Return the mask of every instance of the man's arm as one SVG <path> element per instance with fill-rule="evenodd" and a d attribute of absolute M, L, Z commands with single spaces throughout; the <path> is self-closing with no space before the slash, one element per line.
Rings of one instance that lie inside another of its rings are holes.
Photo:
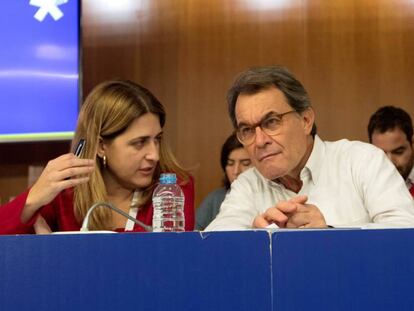
<path fill-rule="evenodd" d="M 414 203 L 406 187 L 403 179 L 394 166 L 380 149 L 373 147 L 373 149 L 363 161 L 359 161 L 355 166 L 354 176 L 364 201 L 365 206 L 373 222 L 362 226 L 369 228 L 394 227 L 414 227 Z"/>
<path fill-rule="evenodd" d="M 240 175 L 231 185 L 231 190 L 227 195 L 220 208 L 220 212 L 205 230 L 206 231 L 219 231 L 240 230 L 251 229 L 254 218 L 259 214 L 254 203 L 254 191 L 251 186 L 248 179 L 244 175 Z"/>

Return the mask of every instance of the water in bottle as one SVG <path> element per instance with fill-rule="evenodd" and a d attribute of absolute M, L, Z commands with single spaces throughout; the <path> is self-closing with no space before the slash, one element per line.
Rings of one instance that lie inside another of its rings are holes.
<path fill-rule="evenodd" d="M 172 173 L 168 173 L 164 174 L 161 174 L 159 184 L 154 191 L 152 199 L 154 209 L 153 218 L 153 232 L 175 232 L 184 231 L 185 222 L 184 217 L 184 195 L 179 185 L 177 184 L 176 175 Z"/>

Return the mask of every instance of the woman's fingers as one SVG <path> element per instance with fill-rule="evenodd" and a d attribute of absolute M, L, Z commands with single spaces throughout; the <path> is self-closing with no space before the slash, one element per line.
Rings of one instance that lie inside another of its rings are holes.
<path fill-rule="evenodd" d="M 70 178 L 78 177 L 80 176 L 84 177 L 88 175 L 93 172 L 94 168 L 94 166 L 86 165 L 88 166 L 74 166 L 66 168 L 58 172 L 57 173 L 56 179 L 59 180 L 64 180 Z"/>
<path fill-rule="evenodd" d="M 77 186 L 78 185 L 88 182 L 90 178 L 89 176 L 84 176 L 86 177 L 78 177 L 65 180 L 60 182 L 59 184 L 59 188 L 60 188 L 59 192 L 65 189 Z"/>
<path fill-rule="evenodd" d="M 42 206 L 49 203 L 63 190 L 83 183 L 88 182 L 90 174 L 93 173 L 95 161 L 90 159 L 81 159 L 69 153 L 49 161 L 39 178 L 30 190 L 27 198 L 25 207 L 23 210 L 21 218 L 24 223 Z"/>

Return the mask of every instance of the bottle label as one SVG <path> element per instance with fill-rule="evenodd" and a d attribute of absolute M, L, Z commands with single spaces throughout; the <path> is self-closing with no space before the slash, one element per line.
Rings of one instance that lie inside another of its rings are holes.
<path fill-rule="evenodd" d="M 166 190 L 161 191 L 157 193 L 156 197 L 162 197 L 169 196 L 173 197 L 174 195 L 175 194 L 171 191 L 166 189 Z"/>
<path fill-rule="evenodd" d="M 153 205 L 154 209 L 153 220 L 153 232 L 168 232 L 183 231 L 185 230 L 184 209 L 184 197 L 181 195 L 177 196 L 172 192 L 167 189 L 159 192 L 153 197 Z"/>

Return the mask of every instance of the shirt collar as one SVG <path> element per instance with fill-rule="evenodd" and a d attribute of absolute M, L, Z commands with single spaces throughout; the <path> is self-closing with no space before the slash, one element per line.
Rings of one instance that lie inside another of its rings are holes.
<path fill-rule="evenodd" d="M 302 170 L 300 174 L 301 178 L 309 174 L 309 178 L 315 185 L 320 177 L 321 167 L 325 157 L 325 143 L 320 139 L 318 135 L 315 135 L 313 147 L 311 154 L 305 166 Z"/>
<path fill-rule="evenodd" d="M 303 180 L 307 176 L 309 176 L 309 180 L 315 184 L 316 184 L 319 178 L 321 170 L 321 166 L 324 160 L 326 147 L 324 142 L 320 139 L 318 135 L 315 135 L 314 142 L 311 154 L 305 166 L 302 170 L 299 177 Z M 260 174 L 256 168 L 256 171 L 260 177 L 267 181 L 270 186 L 275 187 L 280 187 L 279 183 L 271 180 L 267 180 L 264 176 Z"/>

